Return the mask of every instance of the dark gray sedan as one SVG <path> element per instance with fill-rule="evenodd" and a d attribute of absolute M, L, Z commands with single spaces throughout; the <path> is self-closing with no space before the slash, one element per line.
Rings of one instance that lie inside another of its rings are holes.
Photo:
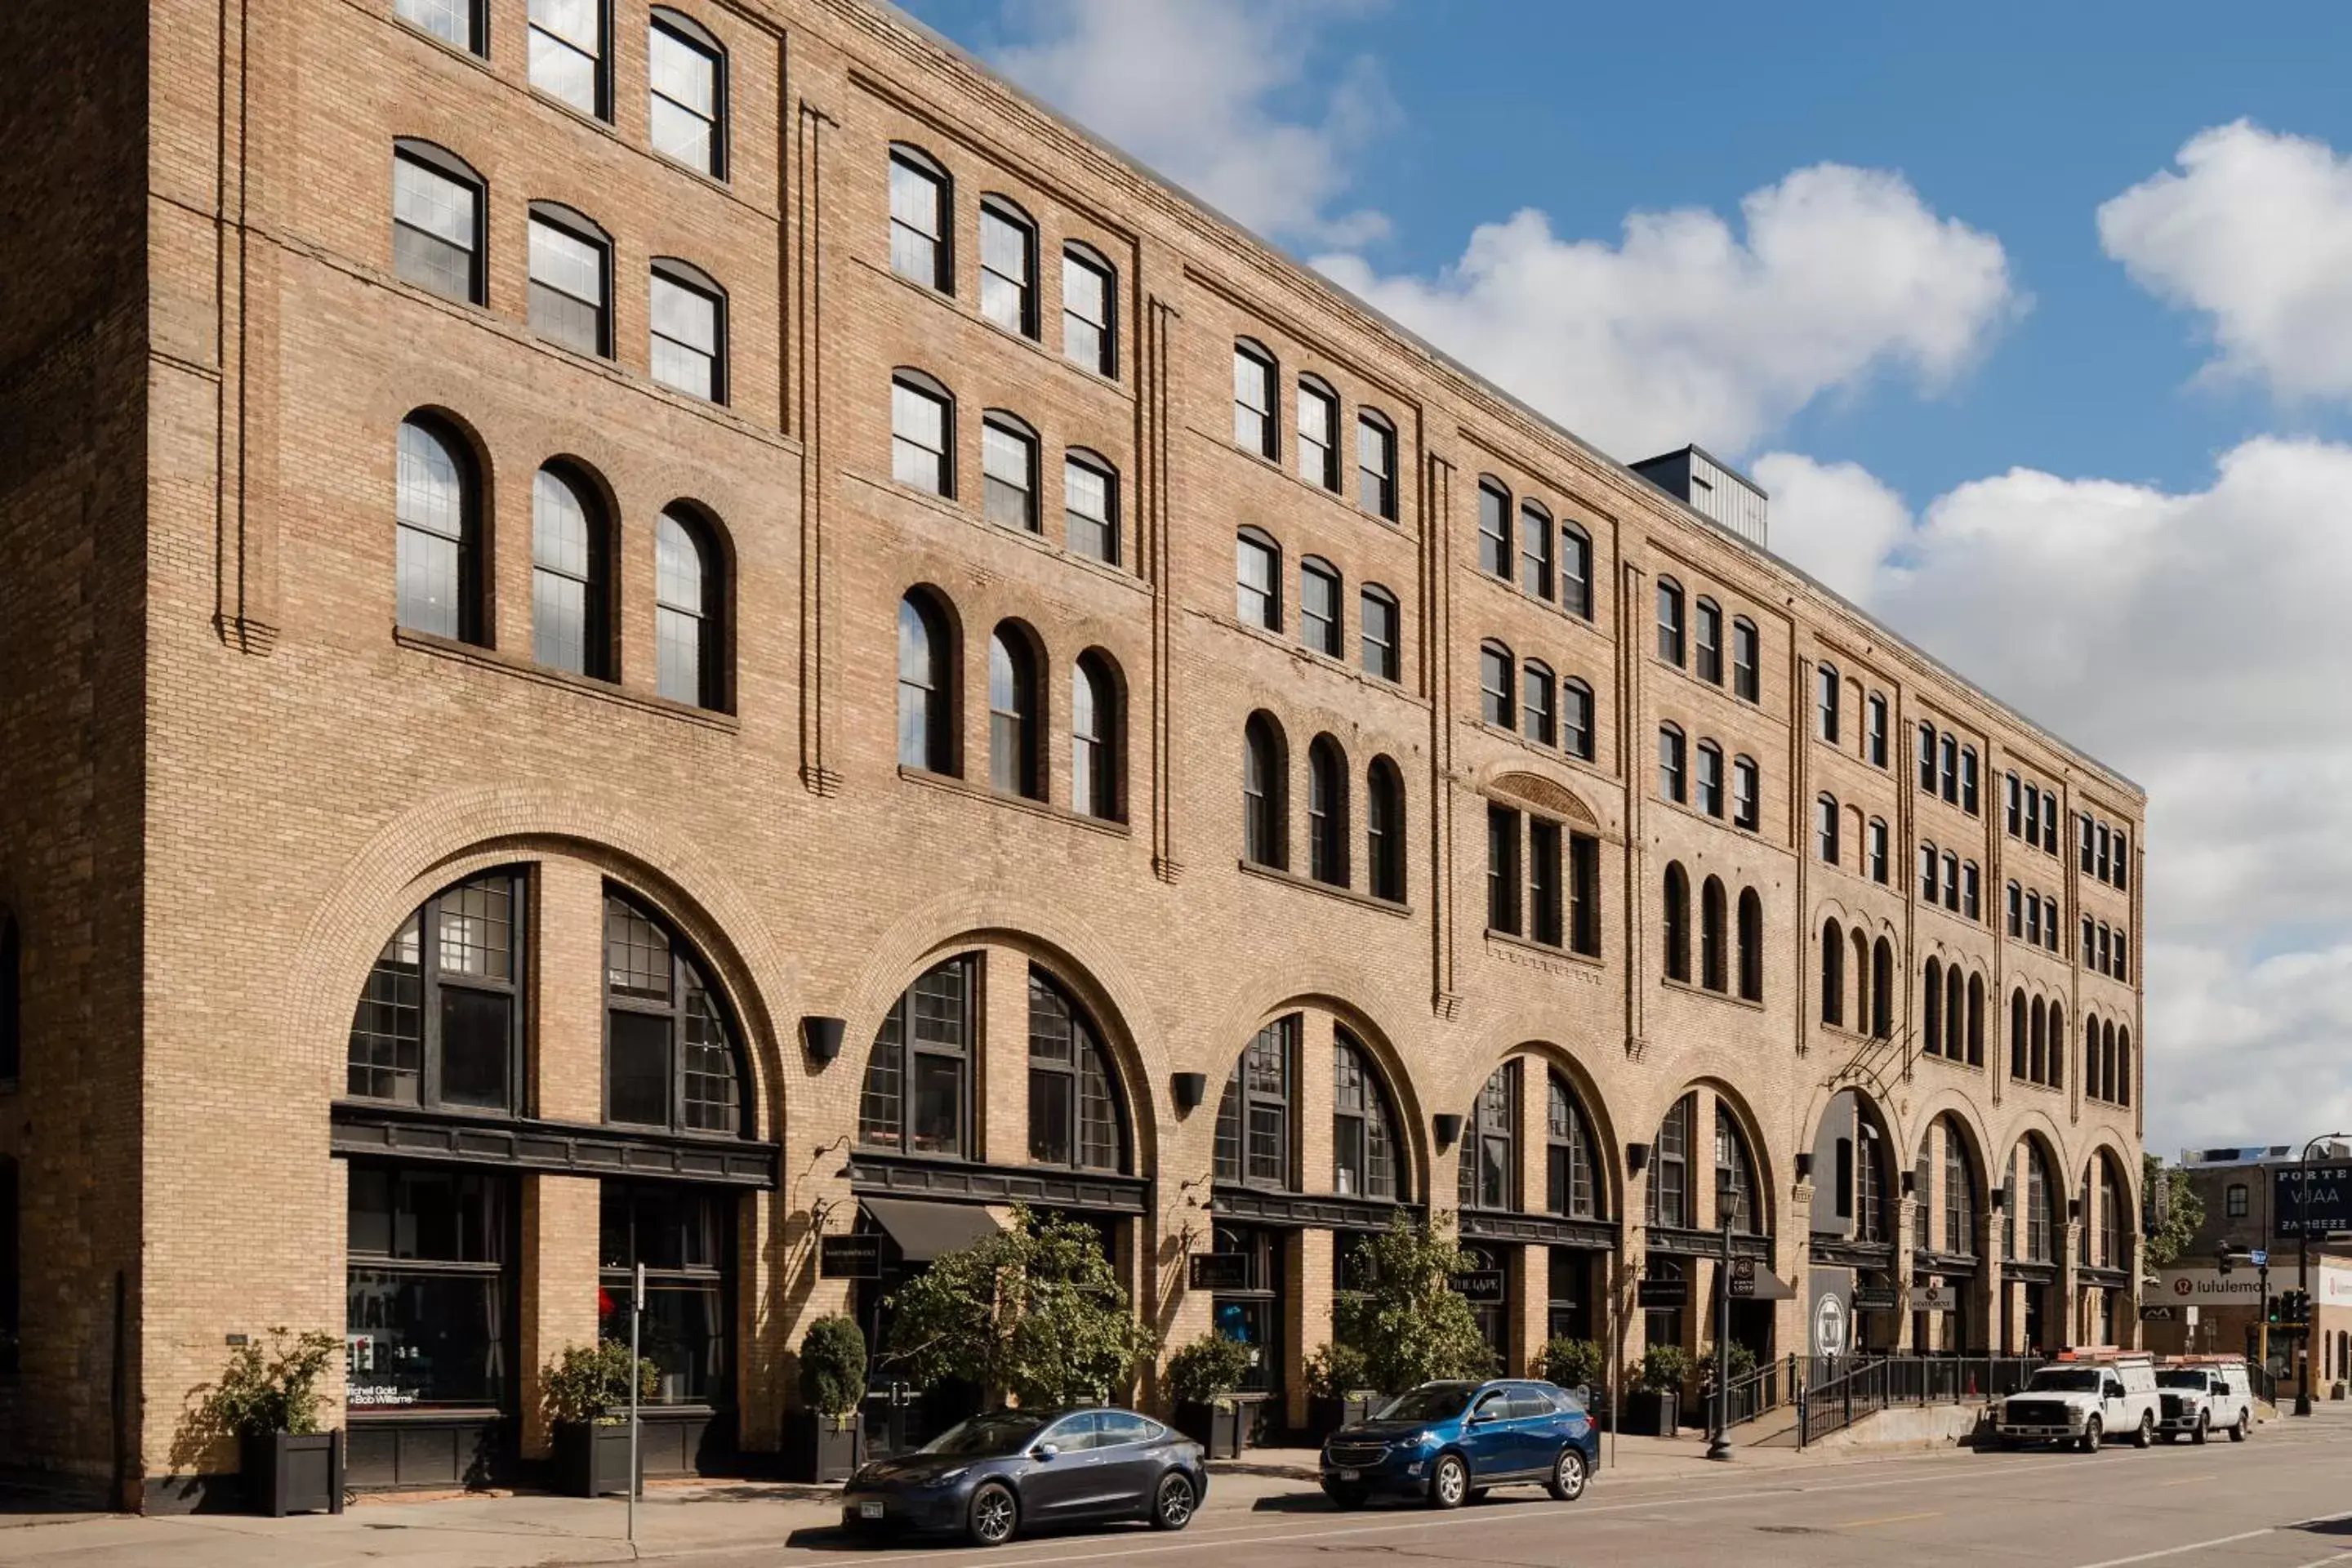
<path fill-rule="evenodd" d="M 1144 1520 L 1161 1531 L 1183 1530 L 1205 1497 L 1208 1480 L 1202 1447 L 1152 1419 L 1122 1408 L 999 1410 L 966 1420 L 914 1453 L 863 1466 L 849 1480 L 844 1498 L 843 1523 L 851 1530 L 958 1532 L 979 1545 L 1001 1545 L 1020 1531 L 1066 1523 Z"/>

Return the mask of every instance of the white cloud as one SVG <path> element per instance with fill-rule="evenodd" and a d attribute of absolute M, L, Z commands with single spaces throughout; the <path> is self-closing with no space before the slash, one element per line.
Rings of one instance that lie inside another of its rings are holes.
<path fill-rule="evenodd" d="M 2021 469 L 1965 485 L 1932 501 L 1915 526 L 1901 528 L 1857 597 L 1878 616 L 2030 716 L 2136 779 L 2149 792 L 2147 929 L 2138 945 L 2148 988 L 2152 1147 L 2288 1140 L 2352 1119 L 2342 1042 L 2352 1037 L 2352 684 L 2342 678 L 2343 606 L 2352 601 L 2352 536 L 2326 523 L 2352 479 L 2352 447 L 2263 437 L 2225 453 L 2210 487 L 2189 494 Z M 1853 573 L 1857 531 L 1884 527 L 1890 494 L 1866 476 L 1772 458 L 1775 544 L 1826 581 Z"/>
<path fill-rule="evenodd" d="M 1755 460 L 1751 472 L 1771 499 L 1771 537 L 1777 552 L 1798 563 L 1832 589 L 1857 602 L 1869 595 L 1882 560 L 1906 534 L 1912 520 L 1901 497 L 1867 470 L 1852 462 L 1826 465 L 1797 453 L 1771 452 Z"/>
<path fill-rule="evenodd" d="M 1883 374 L 1899 374 L 1934 394 L 1969 367 L 2022 304 L 1998 239 L 1930 210 L 1900 174 L 1825 163 L 1800 170 L 1743 198 L 1741 234 L 1711 211 L 1638 212 L 1626 218 L 1621 244 L 1556 237 L 1546 216 L 1530 209 L 1476 229 L 1461 258 L 1436 279 L 1382 276 L 1358 256 L 1328 256 L 1317 263 L 1327 274 L 1604 449 L 1631 459 L 1694 440 L 1736 455 L 1824 394 L 1855 392 Z"/>
<path fill-rule="evenodd" d="M 2165 170 L 2108 201 L 2097 211 L 2101 242 L 2135 280 L 2162 300 L 2204 313 L 2218 355 L 2206 366 L 2209 375 L 2258 379 L 2282 398 L 2352 397 L 2352 163 L 2318 141 L 2276 134 L 2242 121 L 2201 132 L 2179 149 L 2178 172 Z"/>
<path fill-rule="evenodd" d="M 998 68 L 1090 129 L 1255 231 L 1318 245 L 1359 246 L 1385 233 L 1386 219 L 1370 210 L 1334 211 L 1351 181 L 1350 159 L 1392 124 L 1396 113 L 1379 65 L 1368 56 L 1331 62 L 1321 47 L 1321 24 L 1361 12 L 1360 0 L 1023 0 L 1006 13 L 1022 41 L 995 54 Z"/>

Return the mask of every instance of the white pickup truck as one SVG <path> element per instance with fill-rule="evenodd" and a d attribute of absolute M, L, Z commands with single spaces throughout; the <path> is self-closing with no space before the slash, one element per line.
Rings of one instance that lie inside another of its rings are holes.
<path fill-rule="evenodd" d="M 2005 1447 L 2035 1442 L 2055 1442 L 2095 1453 L 2104 1442 L 2127 1436 L 2140 1448 L 2154 1444 L 2161 1407 L 2152 1359 L 2143 1353 L 2080 1359 L 2066 1356 L 2035 1370 L 2026 1388 L 1995 1402 L 1991 1416 L 1996 1441 Z"/>
<path fill-rule="evenodd" d="M 2168 1443 L 2184 1435 L 2201 1445 L 2212 1431 L 2226 1431 L 2233 1441 L 2245 1441 L 2253 1425 L 2251 1382 L 2245 1362 L 2232 1359 L 2168 1358 L 2157 1371 L 2160 1401 L 2158 1432 Z"/>

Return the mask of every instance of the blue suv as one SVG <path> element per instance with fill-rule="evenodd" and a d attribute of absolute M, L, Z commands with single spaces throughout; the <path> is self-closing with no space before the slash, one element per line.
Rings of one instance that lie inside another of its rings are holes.
<path fill-rule="evenodd" d="M 1373 1418 L 1334 1433 L 1321 1451 L 1320 1476 L 1323 1491 L 1341 1509 L 1360 1508 L 1376 1495 L 1422 1498 L 1439 1509 L 1455 1509 L 1497 1484 L 1542 1483 L 1560 1501 L 1579 1499 L 1599 1458 L 1595 1426 L 1577 1395 L 1549 1383 L 1519 1380 L 1428 1383 L 1391 1401 Z"/>

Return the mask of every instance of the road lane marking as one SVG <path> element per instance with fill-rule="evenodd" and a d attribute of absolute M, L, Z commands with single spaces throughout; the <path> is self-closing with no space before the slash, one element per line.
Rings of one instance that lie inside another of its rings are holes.
<path fill-rule="evenodd" d="M 1902 1522 L 1907 1522 L 1943 1517 L 1941 1511 L 1926 1511 L 1845 1521 L 1828 1527 L 1835 1529 L 1859 1529 Z"/>
<path fill-rule="evenodd" d="M 2237 1542 L 2321 1523 L 2334 1522 L 2352 1516 L 2352 1515 L 2317 1516 L 2286 1524 L 2261 1528 L 2218 1538 L 2080 1565 L 2079 1568 L 2125 1568 L 2128 1565 L 2160 1560 L 2188 1552 Z M 2319 1568 L 2341 1560 L 2340 1553 L 2305 1564 L 2302 1568 Z"/>
<path fill-rule="evenodd" d="M 2161 1488 L 2168 1488 L 2211 1480 L 2218 1479 L 2218 1473 L 2206 1473 L 2173 1479 L 2158 1483 Z"/>

